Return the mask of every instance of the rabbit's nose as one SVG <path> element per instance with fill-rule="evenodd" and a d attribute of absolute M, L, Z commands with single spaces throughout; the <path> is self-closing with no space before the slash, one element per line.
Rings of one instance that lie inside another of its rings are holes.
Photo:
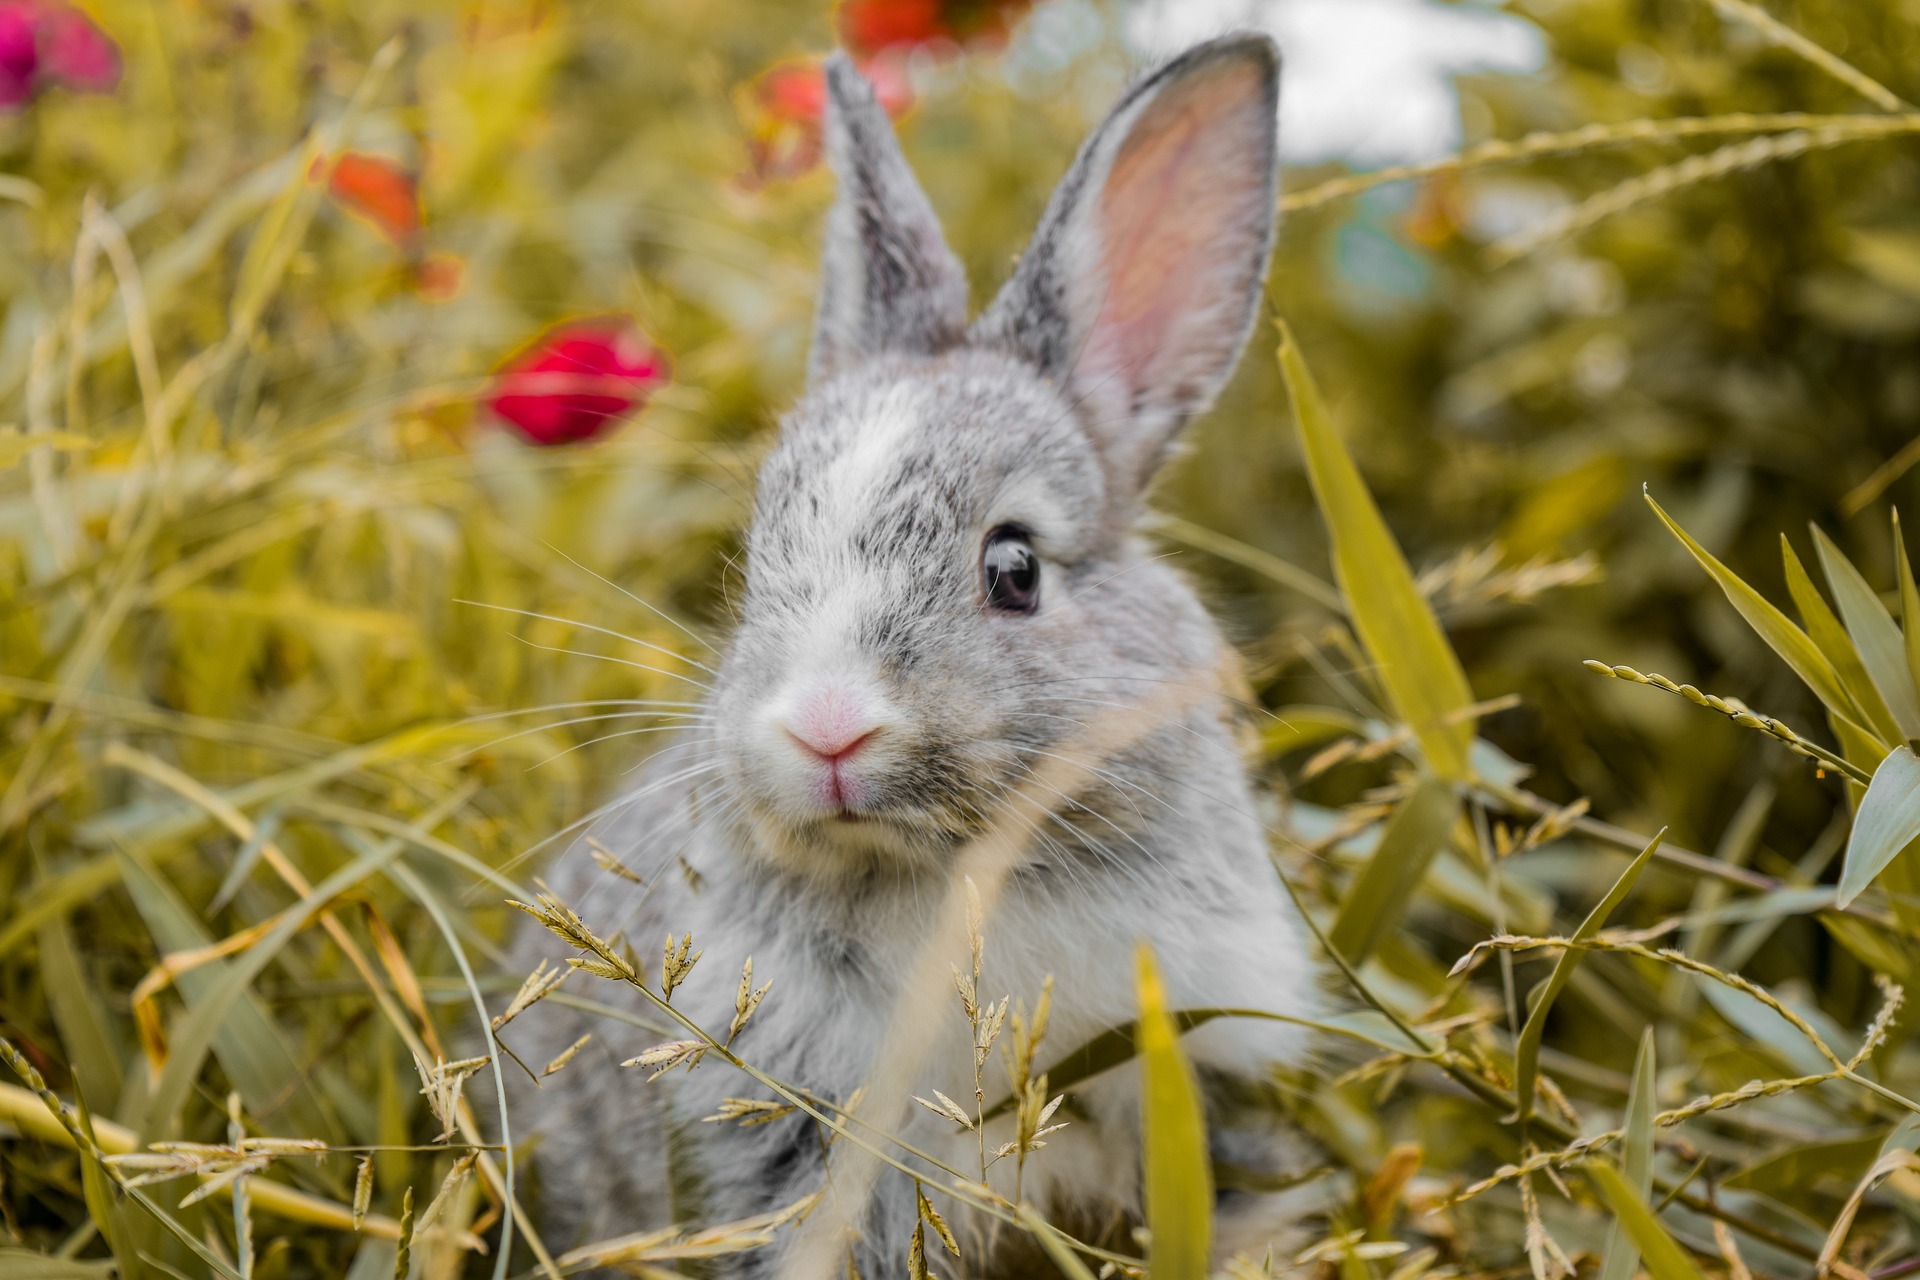
<path fill-rule="evenodd" d="M 781 723 L 779 728 L 804 752 L 826 763 L 842 763 L 882 732 L 886 726 L 856 694 L 836 686 L 828 686 L 803 699 Z"/>

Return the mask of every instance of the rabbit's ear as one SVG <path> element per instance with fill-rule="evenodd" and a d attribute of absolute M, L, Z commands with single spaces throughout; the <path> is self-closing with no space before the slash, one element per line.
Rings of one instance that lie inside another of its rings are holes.
<path fill-rule="evenodd" d="M 904 159 L 890 123 L 868 82 L 842 53 L 827 60 L 825 129 L 828 157 L 840 187 L 829 215 L 809 375 L 815 383 L 865 358 L 885 352 L 933 354 L 958 342 L 966 324 L 967 285 L 963 268 L 948 248 L 929 202 Z"/>
<path fill-rule="evenodd" d="M 1060 383 L 1082 408 L 1110 477 L 1129 498 L 1146 484 L 1183 422 L 1207 407 L 1232 370 L 1254 317 L 1269 260 L 1275 214 L 1279 51 L 1265 36 L 1237 35 L 1199 45 L 1135 85 L 1088 140 L 1054 196 L 1014 275 L 977 325 L 976 340 L 1017 352 Z"/>

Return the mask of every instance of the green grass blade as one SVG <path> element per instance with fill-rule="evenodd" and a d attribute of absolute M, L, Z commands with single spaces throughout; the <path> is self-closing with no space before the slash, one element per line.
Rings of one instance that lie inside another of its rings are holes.
<path fill-rule="evenodd" d="M 1424 776 L 1392 816 L 1371 857 L 1346 893 L 1328 939 L 1355 967 L 1363 964 L 1381 939 L 1396 929 L 1436 854 L 1445 843 L 1459 814 L 1459 802 L 1452 788 L 1441 779 Z"/>
<path fill-rule="evenodd" d="M 1335 428 L 1296 341 L 1282 323 L 1279 356 L 1313 489 L 1330 536 L 1335 575 L 1356 633 L 1398 715 L 1411 727 L 1433 772 L 1452 782 L 1465 782 L 1470 776 L 1469 755 L 1475 731 L 1470 717 L 1463 715 L 1474 699 L 1463 670 Z"/>
<path fill-rule="evenodd" d="M 1898 628 L 1876 594 L 1842 552 L 1817 527 L 1813 530 L 1818 554 L 1848 632 L 1875 687 L 1880 691 L 1904 739 L 1920 737 L 1920 700 L 1907 667 L 1904 641 Z"/>
<path fill-rule="evenodd" d="M 1851 703 L 1834 669 L 1813 641 L 1776 607 L 1697 542 L 1649 495 L 1642 495 L 1659 518 L 1722 589 L 1731 604 L 1760 636 L 1799 676 L 1827 706 L 1853 716 Z"/>
<path fill-rule="evenodd" d="M 122 1087 L 121 1058 L 116 1049 L 106 1008 L 88 975 L 73 942 L 67 919 L 58 915 L 42 925 L 39 931 L 40 973 L 46 989 L 48 1006 L 77 1082 L 77 1090 L 109 1115 L 117 1106 Z"/>
<path fill-rule="evenodd" d="M 1623 1162 L 1625 1178 L 1641 1203 L 1645 1203 L 1651 1190 L 1655 1093 L 1655 1049 L 1653 1029 L 1649 1027 L 1643 1033 L 1630 1089 L 1624 1124 Z M 1609 1230 L 1599 1280 L 1632 1280 L 1639 1261 L 1639 1251 L 1617 1217 Z"/>
<path fill-rule="evenodd" d="M 205 1059 L 254 980 L 297 933 L 338 896 L 375 873 L 401 851 L 401 842 L 393 838 L 330 875 L 294 906 L 283 912 L 276 926 L 250 948 L 222 965 L 216 978 L 196 995 L 186 1018 L 173 1035 L 168 1060 L 150 1101 L 149 1118 L 157 1132 L 171 1132 L 173 1119 L 192 1088 Z"/>
<path fill-rule="evenodd" d="M 1900 616 L 1908 676 L 1910 681 L 1920 689 L 1920 588 L 1916 588 L 1913 572 L 1903 538 L 1898 512 L 1894 510 L 1891 519 L 1896 565 L 1896 582 L 1900 597 Z"/>
<path fill-rule="evenodd" d="M 1619 1168 L 1602 1160 L 1585 1166 L 1588 1176 L 1638 1250 L 1645 1268 L 1655 1280 L 1704 1280 L 1700 1270 L 1660 1223 Z"/>
<path fill-rule="evenodd" d="M 1515 1047 L 1515 1094 L 1517 1101 L 1516 1118 L 1523 1120 L 1531 1115 L 1538 1070 L 1538 1060 L 1547 1017 L 1553 1005 L 1572 977 L 1584 953 L 1579 948 L 1569 947 L 1559 957 L 1539 998 L 1532 1008 Z M 1573 934 L 1573 941 L 1584 941 L 1598 933 L 1612 913 L 1626 897 L 1660 845 L 1665 833 L 1663 827 L 1633 860 Z"/>
<path fill-rule="evenodd" d="M 1209 1273 L 1211 1216 L 1213 1196 L 1205 1122 L 1194 1076 L 1179 1047 L 1177 1031 L 1167 1009 L 1164 987 L 1150 948 L 1142 943 L 1137 952 L 1137 986 L 1140 1009 L 1137 1038 L 1142 1067 L 1142 1118 L 1145 1197 L 1149 1233 L 1148 1270 L 1150 1280 L 1205 1280 Z"/>
<path fill-rule="evenodd" d="M 1843 860 L 1836 903 L 1844 909 L 1920 834 L 1920 759 L 1910 747 L 1902 746 L 1889 753 L 1875 769 L 1872 780 L 1856 814 Z"/>
<path fill-rule="evenodd" d="M 264 1004 L 250 995 L 243 995 L 213 1027 L 212 1049 L 227 1076 L 255 1115 L 283 1114 L 290 1133 L 338 1140 L 339 1126 L 321 1106 L 302 1066 Z M 122 880 L 159 948 L 164 951 L 180 951 L 206 945 L 213 940 L 171 889 L 140 855 L 121 851 Z M 176 984 L 188 1003 L 189 1013 L 203 1001 L 216 998 L 215 988 L 234 961 L 217 961 L 181 975 Z M 148 1137 L 174 1136 L 169 1128 L 156 1128 L 169 1114 L 156 1108 L 159 1085 L 137 1118 L 128 1119 Z M 186 1046 L 178 1035 L 173 1042 L 176 1057 Z M 302 1082 L 288 1097 L 288 1081 Z"/>
<path fill-rule="evenodd" d="M 1787 588 L 1810 638 L 1832 665 L 1841 685 L 1858 711 L 1829 707 L 1833 711 L 1861 723 L 1890 747 L 1901 739 L 1899 729 L 1884 701 L 1868 675 L 1846 630 L 1824 599 L 1784 534 L 1780 535 Z"/>

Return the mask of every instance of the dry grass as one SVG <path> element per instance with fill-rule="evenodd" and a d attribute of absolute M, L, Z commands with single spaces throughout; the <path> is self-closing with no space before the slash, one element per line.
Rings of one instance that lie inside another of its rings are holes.
<path fill-rule="evenodd" d="M 737 1100 L 717 1124 L 806 1112 L 846 1157 L 847 1189 L 891 1166 L 923 1181 L 914 1272 L 955 1270 L 944 1213 L 962 1203 L 1020 1230 L 1075 1278 L 1145 1261 L 1071 1238 L 986 1183 L 990 1160 L 1041 1161 L 1054 1098 L 1133 1051 L 1132 1032 L 1083 1048 L 1049 1041 L 1037 994 L 949 988 L 948 959 L 994 945 L 993 902 L 1020 813 L 963 859 L 921 975 L 904 975 L 895 1042 L 856 1111 L 760 1071 L 730 1047 L 779 973 L 744 973 L 731 1027 L 695 1027 L 669 1001 L 701 939 L 675 940 L 656 991 L 627 950 L 535 887 L 540 856 L 697 703 L 727 602 L 752 468 L 801 369 L 823 178 L 748 173 L 755 74 L 830 37 L 823 13 L 719 0 L 674 10 L 198 9 L 93 8 L 128 60 L 115 94 L 51 92 L 0 125 L 0 711 L 0 1011 L 14 1083 L 0 1089 L 0 1268 L 51 1275 L 463 1275 L 706 1268 L 797 1231 L 829 1257 L 844 1225 L 804 1200 L 762 1216 L 548 1250 L 505 1099 L 505 1073 L 566 1071 L 579 1041 L 461 1057 L 461 1028 L 501 1030 L 537 999 L 588 1005 L 602 980 L 645 989 L 662 1033 L 633 1072 L 743 1070 L 780 1101 Z M 1904 490 L 1920 413 L 1920 192 L 1901 80 L 1920 53 L 1920 19 L 1888 4 L 1630 6 L 1528 5 L 1561 55 L 1551 77 L 1468 86 L 1477 144 L 1445 162 L 1367 175 L 1292 174 L 1275 300 L 1302 336 L 1285 374 L 1260 350 L 1164 492 L 1165 532 L 1246 642 L 1282 873 L 1340 970 L 1352 1010 L 1324 1023 L 1325 1059 L 1283 1080 L 1291 1116 L 1326 1152 L 1316 1180 L 1334 1210 L 1298 1257 L 1231 1259 L 1236 1280 L 1295 1266 L 1342 1280 L 1555 1274 L 1899 1277 L 1920 1272 L 1920 1050 L 1915 1047 L 1920 867 L 1899 826 L 1920 613 L 1904 551 L 1843 521 Z M 929 68 L 905 136 L 978 282 L 994 280 L 1120 63 L 1108 13 L 1056 2 L 1008 50 Z M 554 321 L 624 314 L 672 356 L 674 377 L 633 420 L 593 444 L 540 450 L 511 437 L 485 409 L 493 370 Z M 974 1096 L 922 1102 L 980 1135 L 978 1168 L 939 1167 L 889 1136 L 911 1099 L 924 1018 L 966 1018 L 976 1046 Z M 387 155 L 418 177 L 423 229 L 395 238 L 307 176 L 348 149 Z M 508 900 L 525 903 L 576 951 L 574 969 L 515 974 L 499 963 Z M 1172 1116 L 1181 1104 L 1173 1031 L 1234 1011 L 1154 1009 L 1141 1034 Z M 1206 1236 L 1192 1213 L 1155 1222 L 1154 1271 L 1187 1276 Z M 1817 586 L 1795 558 L 1773 579 L 1776 537 L 1807 517 L 1830 529 Z M 1647 479 L 1698 542 L 1692 560 L 1631 490 Z M 1389 604 L 1441 623 L 1414 636 L 1378 625 Z M 997 1152 L 983 1135 L 1004 1096 L 1016 1139 Z"/>

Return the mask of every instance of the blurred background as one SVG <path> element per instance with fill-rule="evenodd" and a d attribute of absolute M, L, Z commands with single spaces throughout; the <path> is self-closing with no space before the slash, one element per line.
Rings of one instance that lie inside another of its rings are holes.
<path fill-rule="evenodd" d="M 1340 196 L 1320 183 L 1536 131 L 1724 113 L 1902 113 L 1706 0 L 1041 0 L 916 0 L 346 4 L 331 0 L 0 0 L 0 1026 L 60 1091 L 150 1136 L 220 1132 L 231 1087 L 272 1131 L 401 1139 L 427 1131 L 408 1058 L 336 949 L 310 929 L 278 956 L 245 999 L 267 1048 L 247 1067 L 228 1044 L 156 1115 L 133 988 L 158 957 L 260 922 L 299 894 L 260 870 L 261 847 L 203 802 L 210 789 L 268 830 L 311 881 L 408 823 L 488 866 L 531 876 L 545 841 L 627 778 L 658 727 L 610 700 L 695 697 L 681 624 L 721 642 L 756 462 L 802 379 L 828 179 L 819 164 L 820 54 L 844 43 L 875 79 L 981 301 L 997 287 L 1078 143 L 1141 62 L 1233 24 L 1268 28 L 1283 44 L 1284 214 L 1268 302 L 1298 336 L 1353 454 L 1491 711 L 1480 730 L 1542 796 L 1790 880 L 1823 875 L 1839 848 L 1842 791 L 1759 733 L 1580 667 L 1599 657 L 1736 697 L 1817 736 L 1818 704 L 1742 622 L 1641 500 L 1642 487 L 1763 594 L 1785 601 L 1779 545 L 1818 522 L 1881 588 L 1894 581 L 1888 508 L 1920 498 L 1920 165 L 1909 137 L 1839 140 L 1635 186 L 1645 175 L 1748 135 L 1632 142 L 1438 171 Z M 1344 725 L 1380 720 L 1378 690 L 1327 591 L 1327 549 L 1263 323 L 1231 388 L 1157 491 L 1164 549 L 1205 586 L 1267 707 L 1327 707 L 1326 734 L 1269 734 L 1267 775 L 1309 829 L 1366 822 L 1394 761 L 1316 757 Z M 1409 1009 L 1443 997 L 1445 965 L 1492 927 L 1577 919 L 1625 856 L 1563 841 L 1485 891 L 1442 875 L 1374 967 Z M 487 971 L 503 896 L 446 858 L 420 858 L 419 890 L 369 883 L 344 929 L 409 957 L 424 1005 L 451 1027 L 467 991 L 427 900 L 458 906 L 455 934 L 497 993 L 519 980 Z M 1366 1102 L 1377 1082 L 1349 1087 L 1321 1130 L 1362 1175 L 1411 1134 L 1438 1171 L 1484 1170 L 1510 1138 L 1454 1095 L 1403 1093 L 1397 1110 Z M 1625 965 L 1573 987 L 1555 1040 L 1591 1096 L 1617 1108 L 1646 1009 L 1697 1009 Z M 1920 95 L 1917 0 L 1775 0 L 1768 12 L 1899 95 Z M 1742 970 L 1845 1026 L 1871 1015 L 1872 969 L 1803 915 L 1747 946 Z M 76 1165 L 56 1148 L 9 1145 L 3 1199 L 13 1240 L 92 1256 Z M 1709 1021 L 1676 1032 L 1674 1094 L 1752 1079 L 1747 1032 Z M 1497 1232 L 1435 1239 L 1467 1271 L 1524 1265 L 1517 1203 L 1493 1199 Z M 316 1230 L 277 1237 L 281 1272 L 337 1274 L 352 1250 Z M 435 1186 L 433 1155 L 386 1154 L 377 1204 L 394 1213 L 401 1183 Z M 1786 1102 L 1768 1141 L 1809 1138 L 1857 1120 Z M 1645 918 L 1691 902 L 1692 880 L 1650 872 Z M 1329 901 L 1349 865 L 1332 856 L 1302 866 L 1308 894 Z M 339 1199 L 351 1174 L 339 1161 L 297 1177 Z"/>

